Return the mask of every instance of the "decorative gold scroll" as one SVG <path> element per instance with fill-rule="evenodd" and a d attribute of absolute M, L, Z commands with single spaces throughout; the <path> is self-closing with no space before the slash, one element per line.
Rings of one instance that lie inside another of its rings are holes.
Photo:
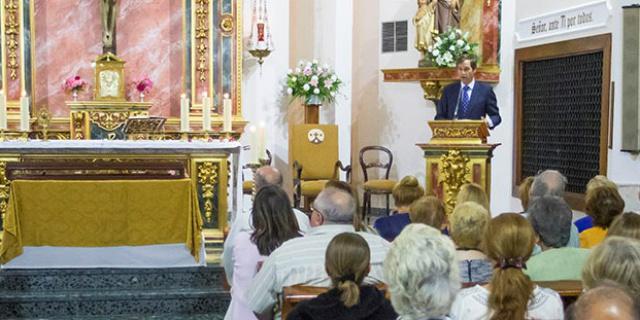
<path fill-rule="evenodd" d="M 9 200 L 10 181 L 6 178 L 6 162 L 2 161 L 0 164 L 0 212 L 3 223 L 4 221 L 4 217 L 7 209 L 7 205 Z"/>
<path fill-rule="evenodd" d="M 218 175 L 217 171 L 218 169 L 217 165 L 212 162 L 202 162 L 198 167 L 198 181 L 202 187 L 202 197 L 204 201 L 205 217 L 208 224 L 212 221 L 213 211 L 214 185 L 215 187 Z"/>
<path fill-rule="evenodd" d="M 18 15 L 18 4 L 16 0 L 6 0 L 5 5 L 5 19 L 4 28 L 6 37 L 5 38 L 6 43 L 4 44 L 7 54 L 7 61 L 6 65 L 10 72 L 9 75 L 12 80 L 17 79 L 19 68 L 19 55 L 18 57 L 19 45 L 20 29 Z"/>
<path fill-rule="evenodd" d="M 199 80 L 202 82 L 206 81 L 208 73 L 207 58 L 209 35 L 209 9 L 208 11 L 209 0 L 196 0 L 196 29 L 195 36 L 198 55 L 197 71 L 199 72 Z"/>
<path fill-rule="evenodd" d="M 461 186 L 469 182 L 467 177 L 470 175 L 471 171 L 468 165 L 470 161 L 469 157 L 460 150 L 451 150 L 441 156 L 440 160 L 442 164 L 440 168 L 440 183 L 445 183 L 446 196 L 445 197 L 446 213 L 451 214 L 456 203 L 456 198 Z"/>

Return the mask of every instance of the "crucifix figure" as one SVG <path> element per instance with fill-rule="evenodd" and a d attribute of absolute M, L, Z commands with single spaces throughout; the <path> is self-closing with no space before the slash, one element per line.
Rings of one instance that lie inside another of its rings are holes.
<path fill-rule="evenodd" d="M 118 7 L 117 6 L 117 0 L 101 0 L 102 41 L 103 43 L 103 54 L 110 52 L 116 55 L 116 23 Z"/>

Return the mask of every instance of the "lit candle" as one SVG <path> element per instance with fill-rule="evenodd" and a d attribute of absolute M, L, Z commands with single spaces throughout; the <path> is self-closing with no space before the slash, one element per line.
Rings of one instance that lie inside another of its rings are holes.
<path fill-rule="evenodd" d="M 24 90 L 20 99 L 20 131 L 22 132 L 26 132 L 30 131 L 30 125 L 29 120 L 30 122 L 29 107 L 29 97 L 26 96 L 26 92 Z"/>
<path fill-rule="evenodd" d="M 180 114 L 181 118 L 180 129 L 181 132 L 186 132 L 190 131 L 189 120 L 189 108 L 188 99 L 186 98 L 186 94 L 181 94 L 180 99 Z"/>
<path fill-rule="evenodd" d="M 225 93 L 224 95 L 223 104 L 223 131 L 226 132 L 231 132 L 232 130 L 232 102 L 230 98 L 229 99 L 229 94 Z"/>
<path fill-rule="evenodd" d="M 211 111 L 210 100 L 208 96 L 206 91 L 202 93 L 202 118 L 203 122 L 202 127 L 203 127 L 203 131 L 211 131 Z"/>
<path fill-rule="evenodd" d="M 0 91 L 0 130 L 6 130 L 7 128 L 7 116 L 6 97 L 1 89 Z"/>

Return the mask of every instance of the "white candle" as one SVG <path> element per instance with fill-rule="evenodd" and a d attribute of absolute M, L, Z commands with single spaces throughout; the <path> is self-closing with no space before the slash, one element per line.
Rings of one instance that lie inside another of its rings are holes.
<path fill-rule="evenodd" d="M 265 124 L 264 122 L 260 122 L 260 124 L 258 128 L 258 149 L 257 151 L 258 155 L 258 159 L 262 159 L 266 158 L 266 146 L 265 139 L 266 141 L 265 128 Z"/>
<path fill-rule="evenodd" d="M 258 161 L 258 149 L 257 145 L 258 141 L 257 134 L 257 130 L 255 126 L 251 124 L 248 128 L 248 130 L 250 138 L 250 142 L 251 156 L 250 163 L 254 164 L 259 162 Z"/>
<path fill-rule="evenodd" d="M 203 122 L 202 127 L 203 127 L 203 131 L 211 131 L 211 111 L 210 100 L 208 96 L 207 97 L 207 92 L 203 92 L 202 97 L 202 118 Z"/>
<path fill-rule="evenodd" d="M 224 95 L 223 104 L 223 131 L 226 132 L 231 132 L 232 130 L 232 102 L 230 98 L 229 99 L 229 94 L 225 93 Z"/>
<path fill-rule="evenodd" d="M 22 132 L 26 132 L 30 131 L 30 125 L 29 120 L 30 122 L 29 107 L 29 97 L 26 96 L 26 92 L 24 90 L 20 99 L 20 131 Z"/>
<path fill-rule="evenodd" d="M 180 117 L 181 115 L 180 130 L 182 132 L 186 132 L 190 131 L 189 120 L 189 108 L 188 99 L 187 99 L 185 94 L 181 94 L 180 99 Z"/>
<path fill-rule="evenodd" d="M 0 91 L 0 130 L 6 130 L 7 128 L 7 116 L 6 97 L 1 89 Z"/>

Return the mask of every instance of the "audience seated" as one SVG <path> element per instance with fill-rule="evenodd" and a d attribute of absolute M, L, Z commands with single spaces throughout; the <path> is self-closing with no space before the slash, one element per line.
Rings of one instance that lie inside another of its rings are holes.
<path fill-rule="evenodd" d="M 491 218 L 487 210 L 479 204 L 471 201 L 457 204 L 451 216 L 449 229 L 449 233 L 456 246 L 456 256 L 459 266 L 460 276 L 463 282 L 486 283 L 491 278 L 493 267 L 492 263 L 484 253 L 481 247 L 481 243 L 488 223 Z"/>
<path fill-rule="evenodd" d="M 536 199 L 543 196 L 554 196 L 564 198 L 564 194 L 567 181 L 566 177 L 562 175 L 559 171 L 553 170 L 546 170 L 534 177 L 529 194 L 529 203 L 532 203 Z M 580 242 L 579 233 L 577 227 L 572 224 L 571 226 L 569 242 L 566 247 L 580 247 Z M 540 253 L 540 249 L 536 244 L 533 255 Z M 525 213 L 526 216 L 529 213 Z"/>
<path fill-rule="evenodd" d="M 640 320 L 640 302 L 637 296 L 633 296 L 623 287 L 611 282 L 606 281 L 594 288 L 587 291 L 581 295 L 574 305 L 567 309 L 566 316 L 566 320 Z"/>
<path fill-rule="evenodd" d="M 571 208 L 562 198 L 550 196 L 544 196 L 533 201 L 528 210 L 528 218 L 538 238 L 538 244 L 543 252 L 532 257 L 527 264 L 526 274 L 534 281 L 580 280 L 580 273 L 590 251 L 582 248 L 565 247 L 569 240 L 572 216 Z"/>
<path fill-rule="evenodd" d="M 581 232 L 580 235 L 580 243 L 583 248 L 590 248 L 602 242 L 606 236 L 607 230 L 616 216 L 620 215 L 623 212 L 625 203 L 619 194 L 616 188 L 608 186 L 599 186 L 588 191 L 585 197 L 585 208 L 588 215 L 592 217 L 594 226 Z"/>
<path fill-rule="evenodd" d="M 358 200 L 357 193 L 354 189 L 348 182 L 337 180 L 330 180 L 325 184 L 324 188 L 332 187 L 351 193 L 357 203 L 359 203 Z M 362 221 L 362 216 L 359 214 L 353 214 L 353 226 L 356 231 L 367 231 L 371 228 Z"/>
<path fill-rule="evenodd" d="M 453 304 L 450 315 L 454 319 L 492 319 L 496 320 L 531 319 L 563 319 L 563 306 L 560 296 L 555 291 L 537 286 L 522 271 L 532 252 L 536 236 L 529 222 L 519 214 L 507 213 L 492 219 L 489 223 L 484 237 L 487 256 L 497 263 L 490 284 L 482 286 L 478 285 L 461 291 Z"/>
<path fill-rule="evenodd" d="M 374 227 L 382 237 L 389 241 L 391 241 L 401 232 L 404 227 L 410 223 L 409 208 L 412 203 L 424 195 L 424 189 L 420 186 L 416 177 L 412 176 L 406 176 L 393 188 L 392 193 L 396 209 L 390 216 L 376 219 Z"/>
<path fill-rule="evenodd" d="M 489 213 L 490 211 L 489 201 L 486 193 L 483 188 L 479 185 L 475 183 L 468 183 L 461 186 L 456 198 L 456 203 L 463 203 L 469 201 L 477 203 L 484 207 Z"/>
<path fill-rule="evenodd" d="M 392 304 L 396 312 L 400 315 L 399 319 L 449 319 L 446 315 L 456 294 L 460 287 L 460 282 L 455 255 L 454 243 L 444 235 L 439 230 L 423 224 L 409 224 L 395 240 L 384 262 L 384 271 L 388 286 Z"/>
<path fill-rule="evenodd" d="M 239 211 L 233 221 L 231 228 L 223 246 L 222 262 L 228 283 L 232 283 L 233 273 L 233 266 L 232 255 L 234 248 L 236 235 L 241 231 L 253 230 L 253 224 L 250 212 Z M 255 192 L 257 192 L 263 187 L 271 185 L 275 185 L 282 188 L 283 179 L 281 174 L 276 168 L 269 166 L 264 166 L 256 170 L 254 177 Z M 310 224 L 309 217 L 304 213 L 294 208 L 292 209 L 296 217 L 299 229 L 302 234 L 306 233 L 310 228 Z"/>
<path fill-rule="evenodd" d="M 586 188 L 586 194 L 589 194 L 591 190 L 597 187 L 605 186 L 613 188 L 618 189 L 617 185 L 606 177 L 602 175 L 596 175 L 587 183 Z M 593 218 L 588 215 L 575 221 L 574 223 L 578 229 L 579 232 L 593 227 Z"/>
<path fill-rule="evenodd" d="M 335 235 L 345 232 L 354 232 L 353 221 L 353 216 L 356 212 L 356 203 L 351 193 L 335 188 L 330 187 L 324 189 L 313 202 L 311 217 L 311 230 L 303 237 L 292 239 L 284 243 L 267 258 L 247 291 L 246 296 L 248 304 L 254 312 L 261 315 L 268 314 L 276 303 L 278 295 L 282 293 L 284 287 L 299 284 L 329 287 L 330 281 L 325 270 L 324 261 L 326 248 Z M 362 232 L 358 233 L 367 241 L 371 251 L 371 269 L 364 282 L 369 284 L 383 282 L 382 263 L 390 245 L 387 241 L 376 235 Z"/>
<path fill-rule="evenodd" d="M 362 282 L 369 271 L 370 251 L 367 242 L 358 234 L 345 232 L 334 237 L 327 247 L 325 257 L 325 268 L 331 280 L 332 287 L 328 292 L 324 293 L 313 299 L 299 303 L 293 311 L 288 315 L 287 320 L 307 319 L 312 320 L 333 319 L 337 320 L 344 319 L 396 319 L 397 315 L 388 300 L 386 300 L 383 293 L 373 286 L 363 286 Z"/>
<path fill-rule="evenodd" d="M 640 241 L 629 238 L 614 236 L 606 238 L 602 243 L 593 249 L 584 266 L 582 273 L 583 286 L 588 289 L 596 286 L 601 282 L 605 280 L 609 280 L 617 283 L 625 287 L 636 297 L 640 297 Z"/>
<path fill-rule="evenodd" d="M 434 196 L 423 196 L 417 200 L 410 206 L 409 211 L 410 221 L 413 223 L 422 223 L 433 227 L 440 230 L 446 229 L 447 219 L 443 202 Z"/>
<path fill-rule="evenodd" d="M 612 236 L 619 236 L 631 238 L 638 240 L 640 240 L 640 214 L 632 212 L 625 212 L 614 219 L 610 227 L 607 232 L 607 237 Z"/>
<path fill-rule="evenodd" d="M 258 265 L 273 251 L 284 242 L 290 239 L 301 236 L 298 227 L 295 215 L 290 205 L 288 196 L 279 186 L 271 185 L 260 188 L 254 199 L 252 213 L 253 230 L 242 230 L 236 236 L 232 254 L 233 268 L 231 295 L 232 299 L 226 314 L 225 319 L 256 319 L 252 311 L 248 307 L 244 298 L 245 291 L 250 284 L 258 269 Z"/>
<path fill-rule="evenodd" d="M 526 212 L 528 208 L 530 199 L 529 194 L 534 179 L 533 175 L 528 177 L 524 178 L 521 183 L 518 187 L 518 198 L 520 199 L 524 212 Z"/>

